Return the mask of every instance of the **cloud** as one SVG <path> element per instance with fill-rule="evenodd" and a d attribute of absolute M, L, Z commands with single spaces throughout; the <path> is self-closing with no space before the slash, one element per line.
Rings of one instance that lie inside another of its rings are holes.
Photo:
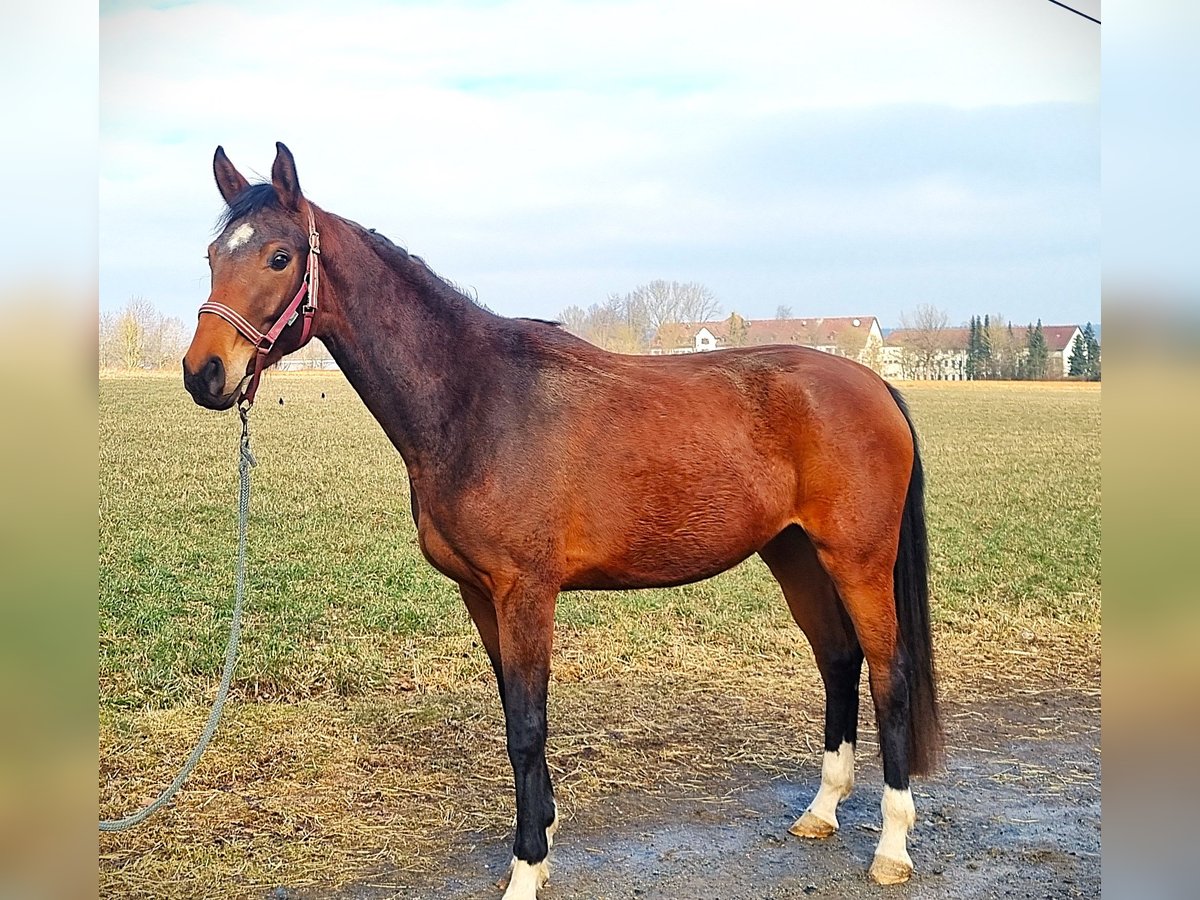
<path fill-rule="evenodd" d="M 1089 22 L 996 0 L 968 5 L 940 0 L 850 5 L 602 2 L 378 3 L 319 4 L 302 1 L 288 5 L 199 3 L 159 8 L 123 3 L 101 11 L 101 304 L 119 306 L 129 293 L 144 293 L 177 314 L 196 307 L 204 290 L 203 248 L 220 205 L 210 175 L 211 151 L 220 142 L 245 173 L 268 171 L 278 138 L 296 152 L 302 186 L 318 203 L 383 230 L 502 312 L 551 315 L 568 302 L 589 303 L 654 276 L 715 281 L 726 302 L 758 315 L 798 299 L 793 286 L 819 282 L 826 305 L 861 298 L 871 312 L 915 296 L 912 286 L 872 302 L 863 286 L 878 281 L 871 267 L 989 264 L 985 277 L 1004 277 L 995 259 L 1075 259 L 1076 295 L 1091 291 L 1090 257 L 1098 241 L 1095 189 L 1097 43 Z M 1053 302 L 1047 292 L 1033 292 L 1028 302 Z"/>

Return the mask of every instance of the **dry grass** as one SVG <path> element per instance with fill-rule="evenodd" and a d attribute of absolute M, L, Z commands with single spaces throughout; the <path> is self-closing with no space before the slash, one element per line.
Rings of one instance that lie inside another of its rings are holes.
<path fill-rule="evenodd" d="M 449 841 L 465 832 L 477 832 L 501 846 L 511 825 L 511 777 L 503 744 L 503 725 L 492 685 L 472 682 L 444 692 L 403 692 L 342 700 L 233 705 L 219 738 L 175 804 L 144 829 L 101 839 L 101 884 L 107 896 L 260 896 L 276 884 L 327 890 L 377 871 L 402 882 L 404 871 L 434 867 Z M 750 767 L 764 777 L 816 777 L 820 765 L 822 696 L 811 656 L 797 638 L 790 652 L 764 659 L 707 654 L 704 647 L 680 647 L 681 667 L 630 678 L 555 683 L 552 693 L 550 763 L 562 815 L 568 824 L 577 809 L 608 795 L 635 790 L 647 810 L 683 797 L 722 805 L 735 799 L 721 785 L 735 769 Z M 1098 692 L 1099 641 L 1096 633 L 1050 622 L 1024 621 L 1011 626 L 945 634 L 940 641 L 944 698 L 949 706 L 967 707 L 1016 692 Z M 102 811 L 115 811 L 167 779 L 203 723 L 203 709 L 147 714 L 132 732 L 102 727 Z M 1029 762 L 1014 760 L 1010 775 L 1052 792 L 1071 769 L 1035 771 Z M 859 744 L 867 754 L 878 749 L 868 713 Z M 960 722 L 948 720 L 952 748 Z M 1030 737 L 1048 731 L 1033 724 Z"/>
<path fill-rule="evenodd" d="M 100 838 L 100 893 L 125 897 L 257 896 L 277 884 L 326 890 L 376 871 L 403 881 L 402 871 L 433 865 L 449 839 L 469 829 L 501 843 L 511 821 L 511 784 L 494 684 L 456 594 L 415 552 L 402 465 L 338 375 L 276 374 L 264 387 L 255 417 L 257 475 L 247 647 L 225 723 L 196 773 L 171 807 L 139 830 Z M 652 805 L 660 797 L 726 798 L 714 787 L 734 768 L 751 767 L 767 777 L 817 771 L 822 703 L 815 666 L 763 566 L 753 563 L 699 585 L 665 591 L 566 594 L 560 604 L 551 710 L 550 762 L 564 816 L 613 792 L 635 789 Z M 940 668 L 946 700 L 963 705 L 1020 691 L 1093 690 L 1099 655 L 1099 391 L 1090 386 L 913 385 L 908 391 L 929 459 Z M 171 776 L 201 728 L 219 667 L 231 578 L 234 425 L 228 418 L 191 410 L 171 380 L 142 376 L 101 381 L 101 571 L 100 792 L 102 816 L 116 816 L 149 799 Z M 301 465 L 310 473 L 307 490 L 295 478 Z"/>

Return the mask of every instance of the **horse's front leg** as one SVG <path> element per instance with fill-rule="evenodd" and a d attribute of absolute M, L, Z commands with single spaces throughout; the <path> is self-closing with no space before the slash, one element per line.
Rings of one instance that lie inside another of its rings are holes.
<path fill-rule="evenodd" d="M 518 583 L 494 596 L 502 664 L 508 753 L 514 770 L 517 816 L 512 868 L 504 900 L 535 900 L 537 891 L 549 877 L 548 852 L 558 820 L 545 753 L 547 729 L 547 701 L 554 614 L 557 589 Z"/>

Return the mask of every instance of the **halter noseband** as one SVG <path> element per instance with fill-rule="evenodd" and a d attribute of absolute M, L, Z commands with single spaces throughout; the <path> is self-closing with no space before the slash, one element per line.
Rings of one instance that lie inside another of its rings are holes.
<path fill-rule="evenodd" d="M 310 340 L 312 319 L 317 309 L 319 273 L 320 238 L 316 229 L 314 216 L 310 207 L 309 212 L 309 251 L 306 274 L 299 290 L 268 331 L 264 333 L 255 328 L 247 319 L 235 310 L 223 304 L 210 300 L 201 305 L 198 315 L 209 313 L 216 315 L 229 323 L 257 349 L 254 368 L 250 382 L 238 401 L 240 407 L 243 403 L 246 409 L 252 405 L 267 358 L 283 331 L 295 322 L 298 317 L 302 317 L 300 341 L 296 349 L 304 346 Z"/>

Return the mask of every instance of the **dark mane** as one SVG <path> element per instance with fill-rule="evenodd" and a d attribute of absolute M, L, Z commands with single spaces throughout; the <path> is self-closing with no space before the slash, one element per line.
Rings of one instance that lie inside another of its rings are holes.
<path fill-rule="evenodd" d="M 453 303 L 465 303 L 495 315 L 488 306 L 450 280 L 432 270 L 422 258 L 410 253 L 373 228 L 364 228 L 357 226 L 362 229 L 373 242 L 377 253 L 387 262 L 401 261 L 415 263 L 418 271 L 426 276 L 442 298 Z M 520 321 L 526 321 L 561 328 L 561 322 L 533 317 L 515 317 Z"/>
<path fill-rule="evenodd" d="M 217 224 L 217 232 L 223 231 L 228 225 L 265 209 L 281 209 L 276 190 L 269 181 L 250 185 L 234 198 L 220 217 Z"/>
<path fill-rule="evenodd" d="M 392 265 L 411 263 L 415 264 L 415 271 L 425 277 L 427 286 L 433 287 L 441 298 L 453 304 L 467 304 L 490 313 L 490 309 L 453 282 L 432 270 L 422 258 L 410 253 L 373 228 L 366 228 L 351 222 L 354 227 L 360 228 L 372 242 L 373 246 L 380 258 Z M 410 274 L 414 271 L 411 267 Z"/>

